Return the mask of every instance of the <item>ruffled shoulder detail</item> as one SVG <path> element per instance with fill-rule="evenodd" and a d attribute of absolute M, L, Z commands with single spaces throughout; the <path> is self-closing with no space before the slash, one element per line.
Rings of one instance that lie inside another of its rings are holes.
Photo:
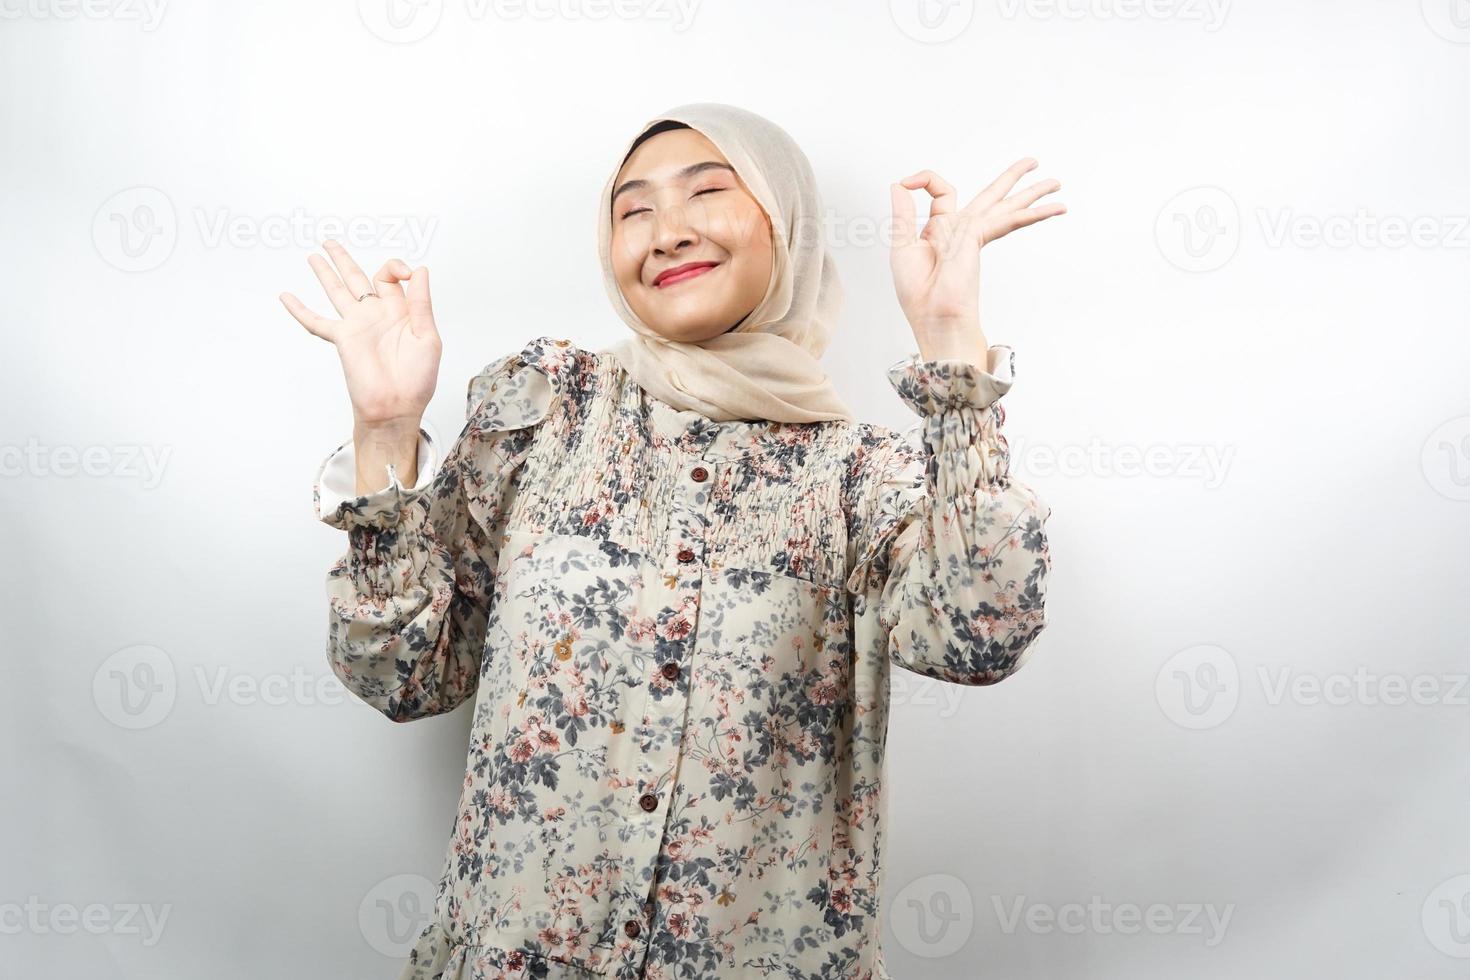
<path fill-rule="evenodd" d="M 504 524 L 520 483 L 522 466 L 531 452 L 543 421 L 575 412 L 579 398 L 562 396 L 579 391 L 591 360 L 581 349 L 565 339 L 539 336 L 519 350 L 496 359 L 472 378 L 467 387 L 466 410 L 467 420 L 462 437 L 446 457 L 446 464 L 459 473 L 468 510 L 478 525 L 488 533 Z"/>
<path fill-rule="evenodd" d="M 916 442 L 916 427 L 903 432 L 872 425 L 868 431 L 881 438 L 863 464 L 860 482 L 859 507 L 850 535 L 852 539 L 865 542 L 859 549 L 845 586 L 849 592 L 859 593 L 884 580 L 888 573 L 900 530 L 906 525 L 914 534 L 917 528 L 906 520 L 922 500 L 925 490 L 925 457 L 922 445 Z"/>
<path fill-rule="evenodd" d="M 487 365 L 467 385 L 466 418 L 473 433 L 517 429 L 535 424 L 547 416 L 553 402 L 575 370 L 579 349 L 568 340 L 543 336 L 531 341 L 520 351 L 504 355 Z"/>

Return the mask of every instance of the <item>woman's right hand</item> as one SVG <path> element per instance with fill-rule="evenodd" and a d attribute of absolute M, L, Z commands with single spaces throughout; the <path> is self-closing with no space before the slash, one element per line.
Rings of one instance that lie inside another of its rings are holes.
<path fill-rule="evenodd" d="M 442 347 L 433 316 L 427 267 L 410 268 L 402 259 L 391 259 L 369 280 L 340 243 L 330 239 L 323 245 L 336 268 L 314 252 L 307 260 L 342 319 L 336 320 L 316 314 L 291 293 L 282 293 L 279 299 L 304 328 L 335 346 L 343 367 L 357 431 L 400 431 L 417 433 L 423 414 L 435 391 Z"/>

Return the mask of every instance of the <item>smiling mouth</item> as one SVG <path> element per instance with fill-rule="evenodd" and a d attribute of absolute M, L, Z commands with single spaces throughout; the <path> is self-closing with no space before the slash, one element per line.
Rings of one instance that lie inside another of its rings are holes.
<path fill-rule="evenodd" d="M 719 267 L 719 263 L 704 263 L 670 274 L 663 275 L 654 282 L 655 288 L 663 289 L 676 284 L 694 279 L 710 271 Z"/>

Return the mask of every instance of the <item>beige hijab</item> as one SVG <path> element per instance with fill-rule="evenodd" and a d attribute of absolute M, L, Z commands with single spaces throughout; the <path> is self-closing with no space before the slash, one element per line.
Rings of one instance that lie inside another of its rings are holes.
<path fill-rule="evenodd" d="M 667 340 L 644 323 L 629 306 L 617 284 L 611 262 L 611 197 L 619 169 L 635 138 L 625 145 L 601 194 L 598 227 L 599 252 L 605 287 L 616 310 L 636 335 L 598 352 L 612 354 L 641 388 L 681 410 L 694 410 L 714 420 L 760 420 L 806 422 L 853 418 L 818 362 L 833 334 L 843 295 L 836 267 L 821 238 L 821 204 L 812 169 L 804 153 L 783 129 L 755 113 L 721 103 L 693 103 L 673 108 L 646 122 L 639 134 L 662 119 L 683 122 L 706 136 L 722 153 L 772 221 L 773 275 L 763 300 L 740 324 L 723 334 L 695 344 Z"/>

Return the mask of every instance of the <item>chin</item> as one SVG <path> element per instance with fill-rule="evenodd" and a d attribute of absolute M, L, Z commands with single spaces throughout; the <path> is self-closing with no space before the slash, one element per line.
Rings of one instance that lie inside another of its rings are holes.
<path fill-rule="evenodd" d="M 668 339 L 686 343 L 699 343 L 729 331 L 717 325 L 709 324 L 697 324 L 677 327 L 654 327 L 660 334 Z"/>
<path fill-rule="evenodd" d="M 640 313 L 640 317 L 658 333 L 667 339 L 687 343 L 697 343 L 725 333 L 732 329 L 731 324 L 739 322 L 741 318 L 738 313 L 711 319 L 705 314 L 680 316 L 676 314 L 668 316 L 645 315 Z"/>

